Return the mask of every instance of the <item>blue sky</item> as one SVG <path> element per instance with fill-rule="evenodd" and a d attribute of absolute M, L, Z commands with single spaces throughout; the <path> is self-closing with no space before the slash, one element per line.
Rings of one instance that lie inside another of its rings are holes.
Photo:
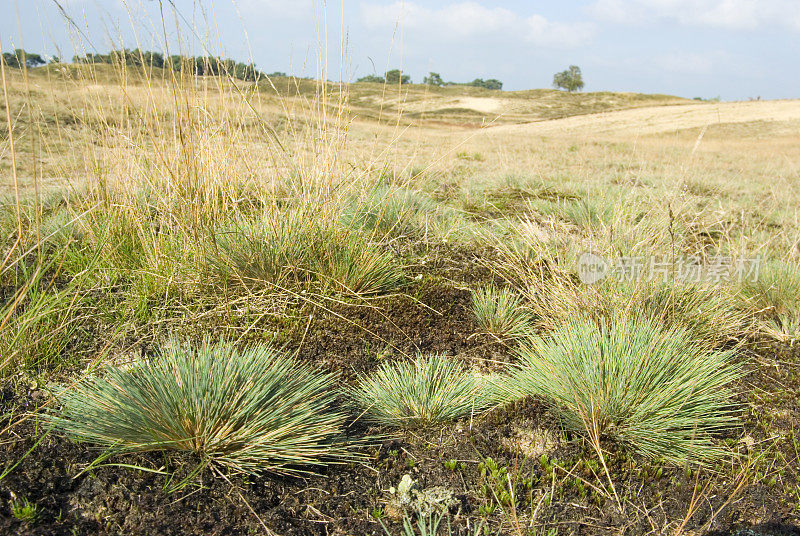
<path fill-rule="evenodd" d="M 323 61 L 329 79 L 351 78 L 400 66 L 417 82 L 429 71 L 439 72 L 445 80 L 466 81 L 478 78 L 499 78 L 509 90 L 550 87 L 553 74 L 573 63 L 582 67 L 587 91 L 629 91 L 733 99 L 800 97 L 800 0 L 587 0 L 557 1 L 488 0 L 412 1 L 380 0 L 329 0 L 326 7 L 316 0 L 173 0 L 179 14 L 177 25 L 170 0 L 162 0 L 167 22 L 167 42 L 174 51 L 181 39 L 184 51 L 202 55 L 201 41 L 213 52 L 243 60 L 251 57 L 262 71 L 283 71 L 313 76 Z M 107 51 L 114 42 L 151 49 L 164 49 L 158 0 L 57 0 L 81 30 L 69 29 L 54 0 L 2 0 L 13 5 L 0 20 L 0 41 L 5 52 L 14 45 L 53 54 L 58 47 L 66 57 L 83 48 Z M 343 63 L 341 42 L 344 34 L 347 42 Z"/>

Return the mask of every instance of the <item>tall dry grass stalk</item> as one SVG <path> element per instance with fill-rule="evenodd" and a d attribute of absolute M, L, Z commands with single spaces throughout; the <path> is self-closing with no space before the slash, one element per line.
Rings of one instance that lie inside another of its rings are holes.
<path fill-rule="evenodd" d="M 497 251 L 498 257 L 488 262 L 491 269 L 518 289 L 525 299 L 525 305 L 533 316 L 532 328 L 550 331 L 578 318 L 609 322 L 619 317 L 634 316 L 646 318 L 660 325 L 685 329 L 694 337 L 696 343 L 714 348 L 739 343 L 754 333 L 753 304 L 734 282 L 695 283 L 681 279 L 676 272 L 653 278 L 644 269 L 640 274 L 621 277 L 613 273 L 615 261 L 622 257 L 655 258 L 676 264 L 679 255 L 684 255 L 692 242 L 692 236 L 685 234 L 676 239 L 672 221 L 668 216 L 645 218 L 632 222 L 620 206 L 607 210 L 609 221 L 581 229 L 550 219 L 536 221 L 529 218 L 509 223 L 502 238 L 493 232 L 483 236 Z M 577 275 L 580 256 L 587 251 L 603 256 L 607 263 L 607 276 L 593 284 L 585 284 Z M 693 254 L 706 255 L 703 251 L 689 250 Z"/>
<path fill-rule="evenodd" d="M 246 82 L 225 73 L 200 77 L 186 61 L 178 70 L 168 61 L 162 69 L 148 64 L 141 55 L 139 65 L 125 65 L 122 55 L 117 64 L 52 64 L 32 71 L 10 72 L 3 66 L 3 86 L 9 135 L 2 151 L 11 150 L 16 233 L 4 237 L 1 281 L 17 291 L 2 309 L 3 323 L 36 326 L 42 323 L 19 321 L 25 310 L 56 317 L 56 305 L 42 311 L 30 292 L 58 291 L 63 297 L 41 303 L 61 303 L 67 297 L 122 287 L 126 302 L 144 319 L 153 318 L 153 309 L 176 306 L 178 319 L 200 304 L 225 302 L 232 293 L 299 292 L 312 280 L 318 291 L 355 295 L 391 291 L 402 283 L 402 267 L 383 243 L 400 222 L 380 222 L 384 218 L 408 219 L 403 181 L 384 189 L 380 207 L 374 207 L 377 172 L 390 166 L 390 148 L 364 147 L 351 141 L 347 81 L 331 82 L 323 61 L 313 80 L 290 77 Z M 189 55 L 189 42 L 200 42 L 204 55 L 215 56 L 215 48 L 202 40 L 177 10 L 153 21 L 153 27 L 164 29 L 160 45 L 144 47 L 134 26 L 138 49 L 159 48 L 166 54 Z M 286 238 L 296 243 L 238 251 L 233 245 Z M 78 56 L 97 48 L 85 39 L 78 39 L 74 47 Z M 355 215 L 369 213 L 380 221 L 365 227 Z M 289 221 L 300 226 L 287 236 L 276 231 Z M 8 344 L 28 336 L 24 330 L 3 338 Z M 252 267 L 272 261 L 278 269 L 259 272 Z M 295 273 L 303 285 L 287 284 L 286 273 Z M 123 40 L 109 37 L 110 49 L 122 49 Z M 115 322 L 130 323 L 131 319 L 113 312 Z M 74 21 L 67 16 L 66 24 L 82 36 Z M 245 280 L 249 285 L 236 287 L 229 282 Z M 420 215 L 413 224 L 428 225 Z M 177 46 L 167 35 L 179 35 Z M 58 277 L 75 281 L 65 286 Z M 319 39 L 321 57 L 326 45 Z M 273 255 L 271 260 L 251 255 Z M 106 33 L 122 35 L 118 28 Z"/>

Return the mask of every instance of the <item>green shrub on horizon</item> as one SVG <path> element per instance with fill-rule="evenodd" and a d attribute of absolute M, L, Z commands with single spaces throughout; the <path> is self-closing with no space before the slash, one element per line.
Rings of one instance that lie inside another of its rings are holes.
<path fill-rule="evenodd" d="M 507 380 L 497 385 L 509 400 L 529 396 L 541 397 L 550 403 L 568 429 L 586 434 L 590 437 L 610 439 L 626 446 L 646 457 L 677 463 L 712 461 L 725 452 L 712 441 L 712 435 L 735 426 L 736 418 L 732 402 L 732 383 L 743 374 L 741 367 L 735 363 L 733 351 L 709 351 L 695 345 L 686 330 L 664 330 L 650 320 L 628 317 L 612 322 L 577 319 L 567 322 L 544 338 L 533 338 L 519 349 L 520 364 Z"/>
<path fill-rule="evenodd" d="M 204 462 L 239 472 L 293 474 L 307 472 L 306 466 L 316 466 L 353 459 L 353 454 L 341 437 L 346 414 L 337 408 L 336 378 L 284 355 L 268 346 L 254 346 L 239 351 L 229 341 L 212 344 L 208 340 L 194 348 L 172 340 L 153 356 L 135 363 L 129 368 L 109 368 L 104 374 L 90 376 L 57 394 L 62 410 L 50 410 L 44 418 L 69 437 L 105 446 L 117 453 L 162 450 L 191 451 Z"/>

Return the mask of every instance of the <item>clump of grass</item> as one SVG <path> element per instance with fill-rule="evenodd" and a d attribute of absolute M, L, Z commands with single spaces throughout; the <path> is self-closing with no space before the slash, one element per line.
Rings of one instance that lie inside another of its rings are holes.
<path fill-rule="evenodd" d="M 556 214 L 563 219 L 574 224 L 579 227 L 588 228 L 599 227 L 608 223 L 612 218 L 612 211 L 608 208 L 598 208 L 596 204 L 586 200 L 578 200 L 570 202 L 561 202 Z"/>
<path fill-rule="evenodd" d="M 367 295 L 384 293 L 394 291 L 403 284 L 404 275 L 400 264 L 391 253 L 370 242 L 365 235 L 348 230 L 343 230 L 328 234 L 322 240 L 320 249 L 314 252 L 310 266 L 323 291 L 331 291 L 339 294 L 354 295 Z"/>
<path fill-rule="evenodd" d="M 554 330 L 569 320 L 577 318 L 610 322 L 623 313 L 631 313 L 650 318 L 661 325 L 687 330 L 696 343 L 713 348 L 737 344 L 753 334 L 752 309 L 729 284 L 712 285 L 683 281 L 649 280 L 645 277 L 628 281 L 611 273 L 595 284 L 590 285 L 582 283 L 575 272 L 580 254 L 590 248 L 570 240 L 557 239 L 541 241 L 527 233 L 518 233 L 503 241 L 494 239 L 499 258 L 489 267 L 519 290 L 532 316 L 532 325 L 539 330 Z M 610 264 L 609 270 L 613 270 L 613 253 L 605 255 Z"/>
<path fill-rule="evenodd" d="M 529 201 L 530 208 L 544 215 L 553 216 L 583 229 L 590 229 L 602 227 L 609 224 L 614 218 L 613 210 L 609 207 L 600 207 L 594 202 L 584 199 L 575 199 L 571 198 L 561 199 L 537 199 Z"/>
<path fill-rule="evenodd" d="M 568 429 L 586 433 L 595 445 L 603 438 L 622 444 L 647 457 L 678 463 L 687 461 L 706 462 L 717 458 L 724 453 L 711 439 L 712 435 L 733 426 L 736 420 L 731 404 L 731 383 L 741 376 L 742 370 L 733 360 L 733 351 L 708 351 L 694 345 L 689 335 L 683 330 L 665 330 L 653 321 L 629 317 L 613 323 L 577 319 L 568 322 L 545 338 L 534 338 L 519 350 L 521 364 L 502 388 L 513 397 L 540 396 L 550 401 Z"/>
<path fill-rule="evenodd" d="M 228 281 L 236 280 L 249 286 L 269 284 L 279 287 L 305 285 L 311 278 L 308 268 L 311 252 L 320 238 L 312 220 L 304 218 L 299 211 L 288 212 L 282 217 L 273 217 L 269 213 L 260 218 L 242 218 L 220 228 L 214 237 L 216 251 L 209 256 L 210 265 L 219 277 Z"/>
<path fill-rule="evenodd" d="M 335 377 L 298 362 L 267 346 L 255 346 L 239 351 L 229 341 L 213 344 L 208 341 L 197 347 L 183 346 L 173 340 L 152 357 L 135 364 L 130 369 L 110 368 L 102 375 L 89 377 L 57 395 L 63 409 L 48 413 L 45 418 L 70 437 L 108 447 L 114 452 L 173 450 L 192 452 L 204 463 L 238 472 L 294 474 L 306 471 L 303 466 L 316 466 L 351 458 L 350 451 L 340 437 L 346 415 L 336 408 Z"/>
<path fill-rule="evenodd" d="M 382 182 L 365 191 L 362 195 L 353 197 L 345 207 L 342 213 L 342 221 L 346 227 L 359 230 L 378 241 L 400 238 L 428 239 L 433 238 L 446 238 L 457 231 L 460 221 L 456 212 L 439 204 L 423 194 L 408 188 L 393 186 Z"/>
<path fill-rule="evenodd" d="M 668 284 L 664 283 L 645 283 L 629 287 L 623 295 L 623 300 L 630 297 L 628 311 L 635 312 L 640 311 L 661 325 L 672 326 L 686 331 L 695 344 L 711 348 L 735 346 L 741 343 L 753 333 L 753 326 L 750 306 L 729 288 L 723 285 L 717 286 L 705 286 L 689 283 Z"/>
<path fill-rule="evenodd" d="M 210 256 L 210 263 L 217 275 L 227 282 L 239 282 L 251 287 L 258 286 L 280 289 L 303 289 L 313 286 L 343 294 L 372 294 L 393 290 L 401 284 L 403 277 L 402 269 L 391 253 L 370 242 L 368 236 L 356 229 L 348 229 L 335 222 L 331 222 L 323 215 L 310 214 L 305 211 L 290 208 L 276 213 L 267 213 L 257 218 L 244 218 L 219 232 L 215 238 L 215 250 Z"/>
<path fill-rule="evenodd" d="M 797 264 L 778 261 L 770 261 L 761 270 L 756 281 L 748 281 L 743 284 L 742 291 L 743 295 L 753 301 L 753 305 L 759 312 L 760 321 L 759 328 L 762 332 L 780 341 L 792 341 L 800 338 L 800 268 Z"/>
<path fill-rule="evenodd" d="M 0 353 L 3 357 L 0 361 L 0 375 L 4 375 L 9 367 L 38 368 L 62 365 L 67 361 L 63 355 L 75 335 L 80 332 L 79 323 L 82 319 L 79 315 L 84 304 L 82 296 L 70 296 L 66 291 L 54 291 L 48 292 L 35 288 L 20 289 L 18 296 L 20 300 L 17 307 L 12 307 L 12 302 L 1 309 L 7 316 L 0 320 Z"/>
<path fill-rule="evenodd" d="M 545 329 L 555 329 L 562 323 L 572 318 L 582 318 L 598 321 L 611 321 L 621 313 L 628 313 L 650 318 L 661 325 L 686 330 L 695 343 L 706 347 L 715 348 L 741 343 L 752 331 L 752 322 L 748 310 L 736 296 L 724 288 L 682 282 L 673 284 L 648 281 L 632 282 L 605 280 L 595 285 L 587 285 L 571 279 L 549 280 L 540 287 L 527 287 L 525 294 L 539 326 Z"/>
<path fill-rule="evenodd" d="M 500 288 L 491 285 L 472 292 L 472 308 L 479 325 L 484 331 L 502 340 L 523 338 L 532 331 L 532 321 L 530 313 L 524 305 L 520 296 L 514 290 L 507 287 Z"/>
<path fill-rule="evenodd" d="M 15 367 L 30 368 L 38 370 L 62 366 L 70 361 L 65 355 L 65 350 L 72 345 L 72 357 L 78 357 L 79 349 L 75 343 L 80 342 L 88 321 L 97 313 L 86 297 L 87 292 L 82 287 L 86 278 L 79 274 L 66 283 L 57 284 L 60 269 L 63 265 L 64 256 L 50 258 L 44 263 L 33 265 L 30 259 L 22 257 L 7 265 L 4 270 L 0 270 L 0 278 L 7 277 L 8 281 L 19 286 L 0 305 L 0 377 Z"/>
<path fill-rule="evenodd" d="M 364 419 L 369 422 L 390 427 L 417 427 L 456 419 L 484 411 L 492 404 L 493 395 L 489 381 L 468 371 L 456 361 L 443 355 L 434 354 L 394 363 L 386 363 L 370 376 L 360 375 L 358 386 L 350 390 L 351 397 L 362 409 Z"/>

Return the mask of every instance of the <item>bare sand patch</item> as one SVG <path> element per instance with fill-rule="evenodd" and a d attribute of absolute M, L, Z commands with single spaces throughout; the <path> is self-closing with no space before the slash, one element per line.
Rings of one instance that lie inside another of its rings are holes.
<path fill-rule="evenodd" d="M 759 121 L 774 122 L 800 120 L 800 100 L 781 100 L 775 101 L 737 102 L 723 103 L 703 103 L 675 106 L 660 106 L 599 113 L 522 124 L 504 125 L 487 128 L 484 132 L 488 135 L 507 133 L 534 135 L 575 134 L 579 132 L 583 134 L 624 134 L 629 135 L 652 134 L 676 131 L 719 124 L 744 123 Z"/>

